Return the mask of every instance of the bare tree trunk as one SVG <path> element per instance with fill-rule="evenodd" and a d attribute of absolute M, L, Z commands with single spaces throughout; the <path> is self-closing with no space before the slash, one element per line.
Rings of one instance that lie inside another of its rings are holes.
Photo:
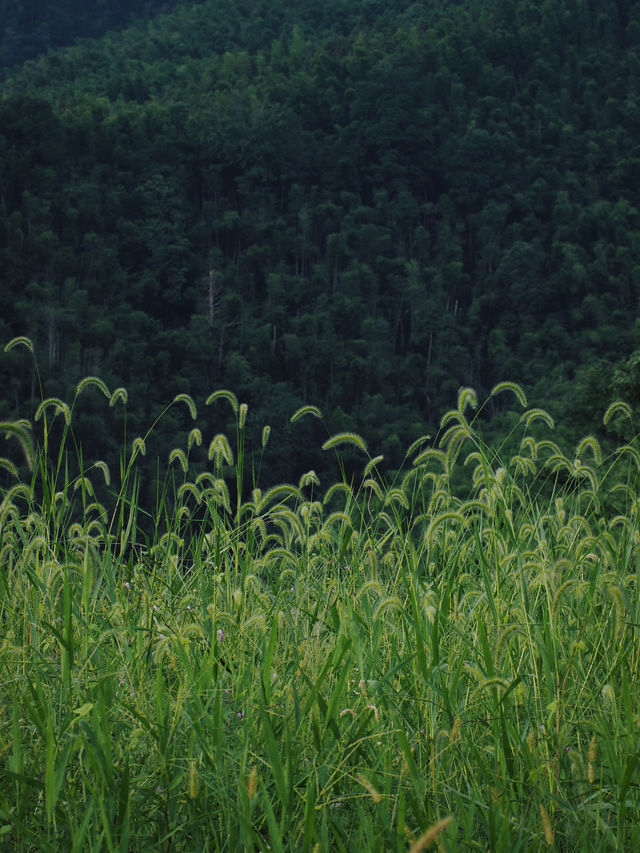
<path fill-rule="evenodd" d="M 220 292 L 221 288 L 218 282 L 218 273 L 211 267 L 210 267 L 208 279 L 208 324 L 209 328 L 212 328 L 216 313 L 220 300 Z"/>

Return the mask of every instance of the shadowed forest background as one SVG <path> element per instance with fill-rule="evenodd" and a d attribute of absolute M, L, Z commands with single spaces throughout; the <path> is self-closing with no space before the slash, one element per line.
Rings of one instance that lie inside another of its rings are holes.
<path fill-rule="evenodd" d="M 533 403 L 548 408 L 567 439 L 590 431 L 607 443 L 601 414 L 614 397 L 640 402 L 640 330 L 637 319 L 640 284 L 640 7 L 634 3 L 542 0 L 472 2 L 315 0 L 100 3 L 6 3 L 0 12 L 0 340 L 28 334 L 36 346 L 44 393 L 70 401 L 80 378 L 91 373 L 127 390 L 126 439 L 143 434 L 170 399 L 182 392 L 201 402 L 215 388 L 228 387 L 249 405 L 248 431 L 259 448 L 263 424 L 273 426 L 261 476 L 274 483 L 315 467 L 321 478 L 327 464 L 319 448 L 327 433 L 315 418 L 291 425 L 288 417 L 304 403 L 320 406 L 329 430 L 355 429 L 392 469 L 415 438 L 433 431 L 463 384 L 476 388 L 481 399 L 500 379 L 520 382 Z M 0 358 L 0 419 L 32 417 L 40 399 L 38 377 L 24 354 L 14 350 Z M 74 431 L 87 456 L 116 454 L 123 441 L 122 413 L 87 395 L 74 415 Z M 149 456 L 167 457 L 178 431 L 191 425 L 184 407 L 169 411 L 150 440 Z M 510 415 L 488 409 L 487 432 L 506 430 Z"/>

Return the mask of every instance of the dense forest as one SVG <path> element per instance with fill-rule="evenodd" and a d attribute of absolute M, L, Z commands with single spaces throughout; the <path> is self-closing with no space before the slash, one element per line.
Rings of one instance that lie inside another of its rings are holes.
<path fill-rule="evenodd" d="M 320 406 L 328 429 L 355 429 L 393 468 L 414 438 L 432 431 L 462 385 L 475 386 L 481 398 L 499 380 L 513 380 L 561 420 L 566 433 L 602 432 L 602 412 L 615 393 L 638 403 L 640 330 L 636 320 L 640 288 L 640 7 L 626 0 L 490 0 L 483 2 L 328 0 L 98 4 L 95 18 L 78 2 L 24 3 L 3 13 L 0 61 L 6 67 L 0 95 L 0 339 L 27 334 L 36 346 L 43 393 L 72 401 L 77 382 L 88 373 L 128 389 L 127 439 L 144 432 L 175 394 L 190 393 L 199 403 L 215 388 L 228 387 L 249 405 L 249 423 L 258 446 L 263 424 L 274 427 L 262 474 L 275 482 L 327 464 L 316 447 L 326 435 L 318 421 L 289 424 L 289 416 L 303 403 Z M 0 359 L 0 419 L 31 417 L 40 400 L 38 376 L 21 351 L 13 350 Z M 103 456 L 123 444 L 122 414 L 86 397 L 73 420 L 86 452 Z M 166 456 L 189 417 L 183 407 L 167 412 L 151 450 Z M 486 430 L 501 429 L 505 415 L 492 408 Z M 220 411 L 210 412 L 211 430 L 225 429 Z"/>
<path fill-rule="evenodd" d="M 65 0 L 59 3 L 52 3 L 47 0 L 23 0 L 19 2 L 9 2 L 5 1 L 0 8 L 0 76 L 3 68 L 31 59 L 48 50 L 68 45 L 83 37 L 98 37 L 110 30 L 124 26 L 133 18 L 151 17 L 154 13 L 171 11 L 175 4 L 175 0 L 99 0 L 89 4 L 76 0 Z"/>

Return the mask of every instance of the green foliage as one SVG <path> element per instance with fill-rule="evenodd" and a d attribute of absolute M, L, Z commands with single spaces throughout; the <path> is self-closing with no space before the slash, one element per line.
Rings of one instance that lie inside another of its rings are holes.
<path fill-rule="evenodd" d="M 65 1 L 52 10 L 23 2 L 5 13 L 0 63 L 14 62 L 82 34 L 107 34 L 11 67 L 0 85 L 0 296 L 4 337 L 32 341 L 43 377 L 11 346 L 1 367 L 0 416 L 8 422 L 32 417 L 41 400 L 39 378 L 50 396 L 69 401 L 83 376 L 101 375 L 109 388 L 128 387 L 127 422 L 130 435 L 144 434 L 169 399 L 201 399 L 205 389 L 231 387 L 250 409 L 250 424 L 273 424 L 269 471 L 274 483 L 312 466 L 322 480 L 329 472 L 321 425 L 307 418 L 289 429 L 289 414 L 311 404 L 322 411 L 329 434 L 344 428 L 379 449 L 392 471 L 415 436 L 433 431 L 462 386 L 496 391 L 483 412 L 494 434 L 510 430 L 507 393 L 522 388 L 558 421 L 571 443 L 586 431 L 607 444 L 615 438 L 593 414 L 596 404 L 635 392 L 631 355 L 639 346 L 636 324 L 640 278 L 640 215 L 635 201 L 639 11 L 623 2 L 602 10 L 580 2 L 486 2 L 480 11 L 471 2 L 270 2 L 207 2 L 177 4 L 168 15 L 156 15 L 158 3 L 105 4 L 96 12 Z M 117 457 L 116 417 L 98 418 L 94 394 L 84 396 L 73 422 L 82 446 L 106 457 Z M 186 412 L 177 407 L 155 431 L 148 459 L 167 458 Z M 152 461 L 141 488 L 154 491 Z M 147 16 L 118 31 L 132 12 Z M 505 374 L 516 381 L 495 386 Z"/>
<path fill-rule="evenodd" d="M 639 843 L 637 626 L 640 622 L 638 511 L 640 452 L 636 439 L 607 456 L 593 436 L 583 438 L 573 457 L 531 431 L 547 424 L 537 408 L 514 420 L 513 455 L 484 442 L 478 431 L 485 402 L 466 420 L 467 388 L 457 409 L 446 414 L 438 448 L 414 441 L 411 467 L 387 483 L 372 457 L 361 488 L 335 481 L 321 503 L 312 497 L 319 484 L 314 472 L 262 492 L 259 487 L 232 512 L 228 486 L 238 484 L 241 403 L 236 410 L 235 446 L 221 433 L 212 440 L 214 469 L 197 472 L 189 421 L 173 450 L 155 507 L 141 504 L 136 453 L 153 441 L 152 431 L 138 439 L 113 484 L 102 460 L 86 467 L 82 450 L 67 453 L 77 408 L 65 405 L 71 422 L 34 449 L 33 474 L 0 492 L 0 612 L 6 616 L 0 645 L 5 676 L 0 720 L 1 824 L 2 843 L 12 850 L 127 850 L 170 849 L 423 850 L 437 839 L 441 848 L 539 849 L 635 849 Z M 88 475 L 98 469 L 108 489 L 97 497 Z M 471 471 L 469 489 L 460 491 L 457 468 Z"/>
<path fill-rule="evenodd" d="M 97 7 L 86 7 L 72 0 L 61 0 L 53 7 L 42 0 L 24 0 L 24 2 L 8 6 L 3 12 L 0 36 L 0 68 L 13 65 L 52 49 L 72 42 L 83 37 L 96 37 L 111 29 L 123 26 L 134 16 L 150 16 L 166 10 L 166 4 L 151 0 L 129 0 L 125 3 L 115 0 Z"/>

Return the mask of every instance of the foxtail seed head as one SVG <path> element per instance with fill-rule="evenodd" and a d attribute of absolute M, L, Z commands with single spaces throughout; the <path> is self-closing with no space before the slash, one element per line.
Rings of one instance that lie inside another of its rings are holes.
<path fill-rule="evenodd" d="M 250 774 L 248 778 L 247 785 L 247 793 L 250 800 L 255 796 L 257 792 L 258 782 L 258 772 L 257 767 L 255 764 L 251 769 Z"/>
<path fill-rule="evenodd" d="M 554 832 L 548 813 L 542 804 L 540 804 L 540 813 L 546 844 L 550 847 L 554 841 Z"/>
<path fill-rule="evenodd" d="M 199 779 L 197 771 L 195 759 L 191 759 L 189 766 L 189 795 L 191 799 L 196 799 L 199 792 Z"/>
<path fill-rule="evenodd" d="M 382 799 L 382 795 L 378 792 L 370 781 L 362 774 L 358 774 L 357 778 L 361 785 L 366 789 L 374 803 L 376 804 L 380 803 Z"/>
<path fill-rule="evenodd" d="M 409 853 L 417 853 L 430 847 L 433 842 L 437 841 L 438 837 L 454 818 L 449 816 L 432 825 L 411 847 Z"/>
<path fill-rule="evenodd" d="M 450 734 L 450 743 L 453 744 L 458 739 L 462 723 L 462 721 L 459 716 L 455 718 Z"/>

